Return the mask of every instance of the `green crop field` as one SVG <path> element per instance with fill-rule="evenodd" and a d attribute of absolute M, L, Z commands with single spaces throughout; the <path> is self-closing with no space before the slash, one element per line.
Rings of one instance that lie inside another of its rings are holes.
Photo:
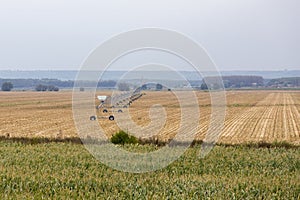
<path fill-rule="evenodd" d="M 102 164 L 89 154 L 83 145 L 70 143 L 54 143 L 26 144 L 18 142 L 0 141 L 0 199 L 14 199 L 33 198 L 40 199 L 44 198 L 91 199 L 101 198 L 106 199 L 200 199 L 206 198 L 211 199 L 300 199 L 300 149 L 296 147 L 292 148 L 277 147 L 267 148 L 256 148 L 244 146 L 217 146 L 203 159 L 198 158 L 200 146 L 192 147 L 179 159 L 166 168 L 155 172 L 139 174 L 135 174 L 116 171 Z M 136 151 L 152 151 L 158 147 L 150 145 L 141 146 L 135 145 L 127 145 L 123 148 Z"/>

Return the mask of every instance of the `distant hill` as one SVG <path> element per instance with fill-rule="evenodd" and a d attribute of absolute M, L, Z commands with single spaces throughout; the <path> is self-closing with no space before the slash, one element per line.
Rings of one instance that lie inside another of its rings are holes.
<path fill-rule="evenodd" d="M 38 71 L 22 71 L 4 70 L 0 70 L 0 78 L 5 79 L 48 79 L 71 80 L 75 80 L 77 73 L 77 71 L 48 71 L 44 70 Z M 272 79 L 290 77 L 300 77 L 300 70 L 286 70 L 284 71 L 225 71 L 221 72 L 221 76 L 230 76 L 234 75 L 241 76 L 261 76 L 265 79 Z M 170 75 L 170 72 L 166 71 L 136 71 L 129 74 L 136 79 L 142 79 L 146 77 L 152 77 L 158 79 L 163 79 L 174 80 L 178 79 L 178 74 L 177 76 L 175 72 Z M 182 71 L 179 73 L 188 80 L 200 80 L 204 77 L 201 76 L 215 76 L 216 74 L 209 72 L 205 72 L 200 76 L 198 73 L 186 71 Z M 108 71 L 103 74 L 102 80 L 117 80 L 128 72 L 124 71 Z M 90 74 L 94 74 L 96 72 L 86 72 L 88 78 Z"/>

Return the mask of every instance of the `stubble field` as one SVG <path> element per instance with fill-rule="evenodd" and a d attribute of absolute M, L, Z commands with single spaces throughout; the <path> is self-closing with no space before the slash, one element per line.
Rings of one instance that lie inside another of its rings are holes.
<path fill-rule="evenodd" d="M 285 142 L 300 145 L 300 91 L 228 91 L 226 94 L 227 104 L 224 125 L 219 142 L 229 144 L 264 142 Z M 74 138 L 78 137 L 73 119 L 72 108 L 72 92 L 68 91 L 62 92 L 10 92 L 6 93 L 2 92 L 0 96 L 0 136 L 10 138 L 24 137 L 33 138 Z M 181 109 L 176 96 L 171 92 L 164 91 L 158 92 L 147 92 L 127 109 L 123 109 L 123 113 L 118 113 L 119 118 L 114 121 L 106 119 L 98 119 L 99 124 L 105 131 L 109 137 L 120 129 L 117 124 L 118 120 L 122 122 L 122 115 L 129 113 L 134 123 L 142 128 L 148 126 L 151 122 L 149 114 L 149 110 L 151 106 L 159 104 L 164 107 L 166 115 L 166 120 L 162 128 L 158 131 L 147 137 L 151 137 L 157 140 L 165 142 L 173 138 L 177 132 L 180 125 Z M 209 93 L 208 92 L 195 92 L 198 98 L 200 113 L 199 124 L 199 128 L 195 131 L 196 135 L 195 140 L 199 141 L 203 140 L 207 131 L 211 117 L 211 103 Z M 103 113 L 100 109 L 97 115 L 106 117 L 110 114 Z M 161 118 L 160 112 L 156 114 L 155 118 Z M 109 92 L 100 92 L 99 94 L 109 94 Z"/>

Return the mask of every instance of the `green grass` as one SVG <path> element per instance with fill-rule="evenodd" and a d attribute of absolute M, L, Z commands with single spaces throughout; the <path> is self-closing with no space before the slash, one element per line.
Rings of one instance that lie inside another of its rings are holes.
<path fill-rule="evenodd" d="M 100 163 L 89 154 L 81 144 L 65 143 L 55 143 L 25 144 L 16 142 L 0 141 L 0 199 L 7 198 L 13 199 L 34 198 L 66 198 L 71 199 L 76 198 L 93 199 L 97 198 L 114 199 L 194 199 L 263 199 L 300 199 L 300 149 L 279 147 L 265 148 L 257 148 L 246 146 L 216 146 L 210 154 L 202 160 L 197 157 L 201 146 L 195 146 L 191 148 L 178 160 L 166 168 L 155 172 L 140 174 L 133 174 L 116 171 Z M 130 150 L 151 151 L 158 148 L 152 145 L 126 145 L 122 147 Z"/>

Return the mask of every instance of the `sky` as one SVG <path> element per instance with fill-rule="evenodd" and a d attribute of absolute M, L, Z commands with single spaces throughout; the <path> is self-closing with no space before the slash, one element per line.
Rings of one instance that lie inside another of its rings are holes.
<path fill-rule="evenodd" d="M 154 27 L 174 30 L 186 35 L 203 46 L 220 70 L 287 70 L 300 69 L 300 0 L 294 0 L 176 0 L 133 0 L 129 1 L 121 0 L 111 0 L 107 1 L 99 0 L 0 0 L 0 70 L 77 70 L 93 49 L 116 34 L 135 29 L 147 27 Z M 134 57 L 123 61 L 120 66 L 130 65 L 130 61 L 143 58 L 142 54 L 138 54 Z M 174 59 L 177 66 L 183 64 Z M 153 55 L 149 57 L 159 57 L 163 55 Z"/>

